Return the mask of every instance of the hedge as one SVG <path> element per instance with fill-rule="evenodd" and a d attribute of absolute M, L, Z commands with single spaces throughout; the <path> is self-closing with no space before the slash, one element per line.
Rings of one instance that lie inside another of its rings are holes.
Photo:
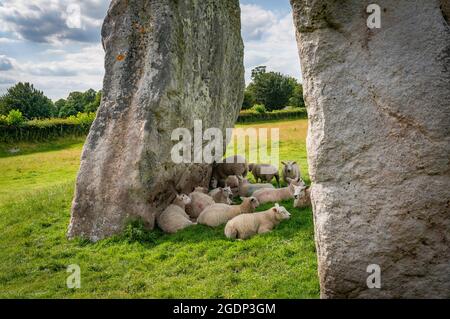
<path fill-rule="evenodd" d="M 265 113 L 247 112 L 241 112 L 238 118 L 237 123 L 243 123 L 263 121 L 278 120 L 286 119 L 303 118 L 307 118 L 307 113 L 305 108 L 301 108 L 297 110 L 281 111 L 277 111 Z"/>
<path fill-rule="evenodd" d="M 66 119 L 57 119 L 35 120 L 28 121 L 17 125 L 10 125 L 0 122 L 0 143 L 12 143 L 22 141 L 40 141 L 52 139 L 60 137 L 71 136 L 84 136 L 88 134 L 91 125 L 95 117 L 95 113 L 80 113 L 75 117 L 73 116 Z M 299 110 L 278 111 L 267 113 L 245 112 L 241 112 L 237 121 L 239 123 L 245 123 L 252 122 L 276 120 L 300 118 L 306 118 L 307 114 L 305 109 L 297 109 Z"/>
<path fill-rule="evenodd" d="M 16 125 L 6 125 L 3 123 L 0 124 L 0 143 L 12 143 L 22 141 L 40 141 L 52 139 L 60 137 L 71 136 L 85 136 L 89 131 L 91 125 L 95 117 L 93 113 L 88 114 L 84 113 L 80 113 L 75 117 L 73 116 L 66 119 L 56 119 L 34 120 L 29 121 Z"/>

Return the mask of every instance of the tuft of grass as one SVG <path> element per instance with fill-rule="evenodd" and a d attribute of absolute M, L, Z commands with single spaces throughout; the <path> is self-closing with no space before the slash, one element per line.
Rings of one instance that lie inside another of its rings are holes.
<path fill-rule="evenodd" d="M 43 145 L 34 147 L 30 145 L 33 150 L 26 154 L 0 158 L 0 162 L 8 168 L 9 174 L 1 173 L 1 187 L 14 187 L 14 192 L 0 196 L 0 292 L 0 298 L 319 298 L 319 288 L 311 209 L 300 210 L 292 207 L 292 201 L 282 203 L 292 214 L 292 218 L 282 223 L 270 233 L 254 237 L 246 241 L 230 241 L 223 234 L 224 227 L 213 228 L 197 225 L 173 235 L 165 234 L 158 230 L 147 231 L 141 221 L 130 221 L 121 235 L 94 243 L 81 239 L 67 240 L 66 233 L 70 217 L 70 208 L 74 190 L 75 168 L 70 172 L 61 170 L 62 165 L 71 166 L 63 158 L 78 158 L 82 145 L 70 144 L 57 149 Z M 306 167 L 306 155 L 304 151 L 304 142 L 298 142 L 302 133 L 295 130 L 305 126 L 301 121 L 270 123 L 281 127 L 282 153 L 281 159 L 299 158 L 302 169 Z M 79 265 L 81 270 L 81 288 L 73 290 L 66 287 L 67 267 L 73 264 Z M 34 183 L 23 179 L 21 175 L 35 170 Z M 271 204 L 258 207 L 258 211 L 268 209 Z M 16 167 L 22 167 L 21 172 L 12 173 Z M 284 136 L 283 129 L 294 131 Z M 16 178 L 22 178 L 21 183 L 16 183 Z M 72 165 L 79 167 L 77 160 Z"/>

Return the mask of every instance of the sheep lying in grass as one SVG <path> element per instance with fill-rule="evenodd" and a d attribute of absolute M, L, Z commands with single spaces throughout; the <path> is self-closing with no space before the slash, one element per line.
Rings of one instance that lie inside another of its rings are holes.
<path fill-rule="evenodd" d="M 233 194 L 230 187 L 226 187 L 224 188 L 217 188 L 209 192 L 209 197 L 210 195 L 213 199 L 215 203 L 222 203 L 226 204 L 231 205 L 232 203 Z"/>
<path fill-rule="evenodd" d="M 238 205 L 229 205 L 218 203 L 210 206 L 206 208 L 200 215 L 197 220 L 199 224 L 203 224 L 208 226 L 215 227 L 225 223 L 238 215 L 243 214 L 253 213 L 259 205 L 259 203 L 257 199 L 253 197 L 243 198 L 242 204 Z"/>
<path fill-rule="evenodd" d="M 186 206 L 186 212 L 193 220 L 197 219 L 201 212 L 207 207 L 211 205 L 216 204 L 215 203 L 214 199 L 210 196 L 201 192 L 195 191 L 189 194 L 189 198 L 191 199 L 191 203 L 187 205 Z"/>
<path fill-rule="evenodd" d="M 297 162 L 293 161 L 283 161 L 281 162 L 284 166 L 282 171 L 283 179 L 286 184 L 290 184 L 291 181 L 297 179 L 301 177 L 300 170 L 298 165 Z"/>
<path fill-rule="evenodd" d="M 299 182 L 299 178 L 291 181 L 290 185 L 287 187 L 276 189 L 261 189 L 254 192 L 253 196 L 257 198 L 260 203 L 262 204 L 270 202 L 277 202 L 287 200 L 294 198 L 295 190 L 303 186 L 296 186 Z"/>
<path fill-rule="evenodd" d="M 271 182 L 275 176 L 275 180 L 276 179 L 278 187 L 280 187 L 280 178 L 278 170 L 275 166 L 268 164 L 255 164 L 253 163 L 249 164 L 249 172 L 250 170 L 255 178 L 257 184 L 258 182 L 259 184 L 259 180 L 261 180 L 261 182 L 266 182 L 271 183 Z"/>
<path fill-rule="evenodd" d="M 283 207 L 276 204 L 274 207 L 266 211 L 250 214 L 243 214 L 235 217 L 226 224 L 225 231 L 225 236 L 231 239 L 247 239 L 257 234 L 261 234 L 269 232 L 283 220 L 286 220 L 290 218 L 290 213 Z"/>
<path fill-rule="evenodd" d="M 185 207 L 191 202 L 190 198 L 187 195 L 183 194 L 181 195 L 177 195 L 175 199 L 172 204 L 167 207 L 157 218 L 157 224 L 164 232 L 169 233 L 175 233 L 178 231 L 190 226 L 195 225 L 189 218 L 185 211 Z"/>
<path fill-rule="evenodd" d="M 305 184 L 303 180 L 302 180 L 300 185 L 298 186 L 300 187 L 296 187 L 294 194 L 294 207 L 298 208 L 302 208 L 311 206 L 310 187 Z"/>
<path fill-rule="evenodd" d="M 224 184 L 220 185 L 220 182 L 225 180 L 227 177 L 233 175 L 246 177 L 248 170 L 248 165 L 245 158 L 239 155 L 235 155 L 224 159 L 222 163 L 213 163 L 213 177 L 219 182 L 219 186 L 224 186 Z"/>
<path fill-rule="evenodd" d="M 268 183 L 264 184 L 251 184 L 247 179 L 240 177 L 239 178 L 239 195 L 242 196 L 246 197 L 251 196 L 258 190 L 265 189 L 274 189 L 273 185 Z"/>
<path fill-rule="evenodd" d="M 225 187 L 229 187 L 231 190 L 234 198 L 235 197 L 239 196 L 239 180 L 237 176 L 235 175 L 231 175 L 226 178 L 225 183 L 224 182 Z"/>

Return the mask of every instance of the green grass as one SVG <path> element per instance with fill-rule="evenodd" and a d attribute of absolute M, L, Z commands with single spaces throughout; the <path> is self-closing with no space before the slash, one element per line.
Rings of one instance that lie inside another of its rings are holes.
<path fill-rule="evenodd" d="M 0 297 L 5 298 L 229 298 L 319 298 L 319 289 L 311 209 L 300 210 L 292 208 L 292 202 L 282 203 L 294 215 L 290 220 L 282 223 L 273 232 L 244 241 L 229 241 L 223 235 L 223 226 L 215 229 L 199 225 L 190 228 L 173 235 L 167 235 L 158 230 L 146 231 L 137 223 L 130 224 L 122 235 L 95 243 L 91 243 L 81 240 L 68 241 L 65 236 L 70 216 L 70 206 L 73 194 L 73 186 L 81 150 L 82 141 L 60 141 L 38 145 L 22 145 L 23 154 L 13 156 L 4 153 L 0 156 L 1 172 L 0 216 Z M 282 149 L 282 159 L 298 159 L 304 172 L 307 168 L 304 142 L 295 139 L 305 135 L 306 124 L 304 120 L 269 123 L 281 127 Z M 78 264 L 81 268 L 81 289 L 72 290 L 66 287 L 67 267 L 71 264 Z M 30 171 L 36 172 L 36 176 L 25 178 Z M 257 210 L 264 210 L 272 205 L 268 203 Z"/>

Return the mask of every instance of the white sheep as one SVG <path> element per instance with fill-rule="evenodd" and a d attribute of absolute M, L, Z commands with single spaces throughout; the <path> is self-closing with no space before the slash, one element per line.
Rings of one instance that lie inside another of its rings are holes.
<path fill-rule="evenodd" d="M 196 191 L 193 192 L 189 194 L 189 198 L 191 199 L 191 203 L 187 205 L 186 206 L 186 212 L 191 218 L 192 219 L 197 219 L 201 212 L 207 207 L 211 205 L 216 204 L 215 203 L 214 199 L 210 196 L 202 192 Z"/>
<path fill-rule="evenodd" d="M 274 189 L 273 185 L 268 183 L 262 184 L 252 184 L 246 179 L 242 177 L 239 177 L 239 195 L 242 196 L 246 197 L 251 196 L 258 190 L 263 189 Z"/>
<path fill-rule="evenodd" d="M 260 204 L 271 202 L 277 202 L 287 200 L 294 198 L 295 190 L 303 186 L 296 186 L 299 182 L 299 178 L 291 181 L 290 185 L 286 187 L 277 189 L 261 189 L 254 192 L 253 196 L 257 198 Z"/>
<path fill-rule="evenodd" d="M 301 178 L 300 168 L 299 167 L 296 161 L 284 161 L 280 162 L 284 165 L 282 172 L 283 178 L 286 184 L 290 185 L 291 180 L 295 180 Z"/>
<path fill-rule="evenodd" d="M 301 180 L 301 182 L 298 187 L 296 187 L 294 194 L 294 207 L 297 208 L 302 208 L 311 206 L 310 187 L 305 184 L 303 180 Z"/>
<path fill-rule="evenodd" d="M 257 234 L 261 234 L 269 232 L 281 222 L 281 221 L 289 219 L 291 215 L 285 208 L 276 204 L 274 207 L 266 211 L 250 214 L 243 214 L 235 217 L 226 224 L 224 232 L 226 237 L 232 239 L 247 239 Z"/>
<path fill-rule="evenodd" d="M 191 201 L 188 195 L 183 194 L 181 195 L 177 195 L 175 199 L 172 204 L 167 207 L 157 218 L 157 224 L 164 232 L 169 233 L 174 233 L 185 228 L 196 224 L 191 221 L 185 211 L 185 208 Z"/>
<path fill-rule="evenodd" d="M 257 199 L 253 197 L 243 198 L 242 204 L 238 205 L 230 205 L 219 203 L 212 205 L 208 207 L 202 212 L 198 218 L 197 222 L 208 226 L 215 227 L 225 223 L 229 220 L 233 218 L 238 215 L 246 213 L 253 213 L 259 205 L 259 203 Z"/>
<path fill-rule="evenodd" d="M 222 203 L 230 205 L 232 204 L 233 193 L 230 187 L 225 187 L 223 188 L 217 188 L 209 192 L 209 194 L 213 199 L 216 203 Z"/>

